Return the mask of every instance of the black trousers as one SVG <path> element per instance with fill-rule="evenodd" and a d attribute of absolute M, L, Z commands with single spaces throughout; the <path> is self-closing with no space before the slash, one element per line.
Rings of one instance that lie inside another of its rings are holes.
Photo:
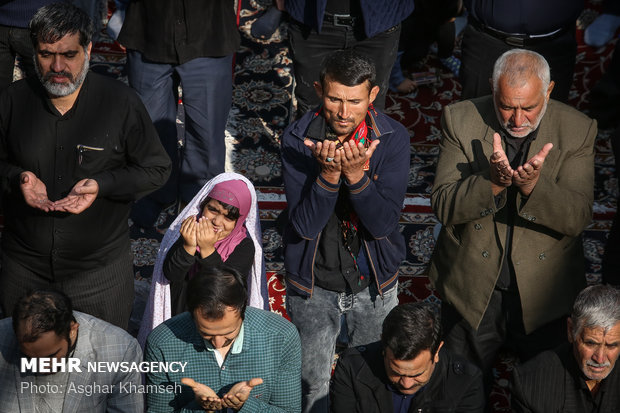
<path fill-rule="evenodd" d="M 505 52 L 515 48 L 473 26 L 469 23 L 465 29 L 462 42 L 461 72 L 462 100 L 491 94 L 491 86 L 490 81 L 495 61 Z M 569 92 L 572 85 L 574 69 L 576 60 L 577 44 L 574 30 L 567 32 L 556 38 L 523 48 L 534 51 L 544 56 L 550 66 L 551 78 L 556 84 L 550 98 L 564 102 L 568 100 Z"/>
<path fill-rule="evenodd" d="M 21 58 L 21 66 L 24 70 L 26 76 L 34 76 L 35 74 L 33 59 L 33 49 L 29 34 L 29 29 L 23 28 L 12 27 L 0 25 L 0 91 L 3 90 L 12 83 L 16 55 Z"/>
<path fill-rule="evenodd" d="M 69 296 L 75 310 L 87 313 L 127 330 L 133 304 L 134 294 L 134 283 L 133 260 L 132 254 L 128 252 L 104 267 L 76 274 L 69 277 L 57 280 L 51 280 L 29 270 L 5 254 L 2 255 L 2 270 L 0 274 L 0 305 L 5 316 L 11 316 L 14 307 L 18 300 L 30 290 L 41 289 L 47 289 L 60 290 Z"/>
<path fill-rule="evenodd" d="M 474 330 L 452 305 L 442 301 L 442 327 L 444 331 L 445 347 L 455 354 L 459 354 L 478 366 L 482 370 L 486 388 L 490 390 L 493 380 L 492 369 L 499 350 L 504 347 L 516 352 L 522 362 L 543 351 L 551 349 L 567 341 L 566 317 L 553 321 L 526 335 L 522 320 L 522 311 L 518 292 L 495 289 L 492 294 L 489 304 L 478 329 Z"/>
<path fill-rule="evenodd" d="M 396 58 L 401 27 L 397 25 L 368 39 L 363 32 L 363 27 L 335 26 L 331 23 L 324 22 L 320 34 L 299 22 L 292 20 L 289 26 L 289 39 L 293 59 L 296 84 L 295 91 L 297 102 L 297 113 L 298 117 L 310 111 L 320 103 L 313 85 L 315 81 L 319 81 L 320 68 L 326 56 L 337 50 L 354 49 L 367 57 L 375 64 L 376 72 L 376 82 L 380 89 L 379 93 L 374 103 L 375 108 L 382 111 L 385 105 L 385 97 L 387 92 L 390 73 Z"/>

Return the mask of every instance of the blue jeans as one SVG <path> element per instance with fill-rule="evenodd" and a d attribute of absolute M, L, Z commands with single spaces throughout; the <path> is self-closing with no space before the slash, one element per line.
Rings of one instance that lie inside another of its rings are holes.
<path fill-rule="evenodd" d="M 364 345 L 380 340 L 382 322 L 391 309 L 398 305 L 397 286 L 384 293 L 381 298 L 374 283 L 357 294 L 338 293 L 315 286 L 311 298 L 287 293 L 286 304 L 287 312 L 300 333 L 302 348 L 302 400 L 303 412 L 327 413 L 329 409 L 328 397 L 332 366 L 337 340 L 340 334 L 342 316 L 346 323 L 350 347 Z"/>
<path fill-rule="evenodd" d="M 128 66 L 128 78 L 130 86 L 135 89 L 142 100 L 157 130 L 163 145 L 172 161 L 173 169 L 168 182 L 163 188 L 148 196 L 159 204 L 164 205 L 174 202 L 179 196 L 184 202 L 189 202 L 205 183 L 210 179 L 224 171 L 226 154 L 225 137 L 225 128 L 232 101 L 232 55 L 219 58 L 200 57 L 179 65 L 152 62 L 143 57 L 140 52 L 131 50 L 127 52 Z M 183 92 L 183 105 L 185 116 L 185 146 L 180 161 L 178 156 L 176 119 L 177 115 L 177 85 L 173 78 L 175 71 L 178 75 Z"/>

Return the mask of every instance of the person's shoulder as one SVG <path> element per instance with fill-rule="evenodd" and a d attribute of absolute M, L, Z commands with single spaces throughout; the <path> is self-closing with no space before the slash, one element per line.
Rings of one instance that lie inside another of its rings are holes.
<path fill-rule="evenodd" d="M 340 354 L 338 358 L 339 362 L 346 364 L 358 365 L 367 363 L 369 359 L 374 359 L 375 357 L 382 356 L 382 348 L 380 342 L 374 342 L 369 344 L 349 348 L 345 350 Z"/>
<path fill-rule="evenodd" d="M 549 377 L 554 372 L 565 369 L 563 360 L 565 353 L 567 353 L 565 344 L 554 350 L 548 350 L 540 353 L 526 362 L 515 367 L 515 373 L 522 379 L 529 377 Z"/>
<path fill-rule="evenodd" d="M 282 337 L 297 336 L 298 334 L 295 326 L 281 315 L 268 311 L 252 307 L 246 307 L 245 316 L 246 327 L 254 334 L 258 334 L 277 337 Z"/>
<path fill-rule="evenodd" d="M 561 102 L 551 99 L 550 98 L 548 105 L 546 116 L 555 117 L 559 117 L 563 121 L 570 121 L 583 122 L 588 124 L 594 121 L 584 113 L 571 106 Z"/>
<path fill-rule="evenodd" d="M 12 318 L 8 317 L 9 318 L 0 319 L 0 337 L 3 337 L 0 341 L 0 349 L 14 350 L 17 351 L 17 343 L 13 329 Z M 4 351 L 1 352 L 4 354 Z"/>
<path fill-rule="evenodd" d="M 0 100 L 4 107 L 9 102 L 22 102 L 27 96 L 41 97 L 45 97 L 37 93 L 41 91 L 40 83 L 38 79 L 34 78 L 23 78 L 12 83 L 1 92 L 0 93 Z"/>
<path fill-rule="evenodd" d="M 487 95 L 479 97 L 455 102 L 449 104 L 444 107 L 444 111 L 449 112 L 454 116 L 460 115 L 464 117 L 467 116 L 471 116 L 475 114 L 479 114 L 482 116 L 486 115 L 489 111 L 494 111 L 494 105 L 492 95 Z"/>
<path fill-rule="evenodd" d="M 88 334 L 90 340 L 92 344 L 99 346 L 122 344 L 132 345 L 137 343 L 136 339 L 123 329 L 103 320 L 88 314 L 76 311 L 73 312 L 79 325 L 80 334 Z"/>
<path fill-rule="evenodd" d="M 305 138 L 305 134 L 311 121 L 314 117 L 316 111 L 310 111 L 305 114 L 299 118 L 294 121 L 285 128 L 282 138 L 282 142 L 287 142 L 290 144 L 291 141 L 301 141 Z"/>
<path fill-rule="evenodd" d="M 396 135 L 409 138 L 409 134 L 406 128 L 398 121 L 394 119 L 388 115 L 379 111 L 375 111 L 376 115 L 374 115 L 376 124 L 380 134 L 383 135 L 387 132 L 391 132 Z"/>
<path fill-rule="evenodd" d="M 115 102 L 119 103 L 123 101 L 128 101 L 129 103 L 140 102 L 139 97 L 133 89 L 121 81 L 114 78 L 90 71 L 88 74 L 88 88 L 93 90 L 93 94 L 101 99 L 108 98 L 112 98 Z"/>
<path fill-rule="evenodd" d="M 146 342 L 152 345 L 157 345 L 162 343 L 171 344 L 175 342 L 179 342 L 188 341 L 190 337 L 194 335 L 196 327 L 190 313 L 188 312 L 184 312 L 165 321 L 154 329 L 149 335 Z"/>
<path fill-rule="evenodd" d="M 440 356 L 446 357 L 447 371 L 448 374 L 461 379 L 469 381 L 473 378 L 482 377 L 482 371 L 475 365 L 463 357 L 451 353 L 447 350 L 441 350 Z"/>

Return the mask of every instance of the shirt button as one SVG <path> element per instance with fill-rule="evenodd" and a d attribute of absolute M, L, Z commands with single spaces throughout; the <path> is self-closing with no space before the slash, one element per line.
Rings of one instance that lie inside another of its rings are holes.
<path fill-rule="evenodd" d="M 60 145 L 58 148 L 58 150 L 62 150 L 60 151 L 64 150 L 64 146 Z"/>
<path fill-rule="evenodd" d="M 485 250 L 483 252 L 482 250 L 482 255 L 484 258 L 488 258 L 489 256 L 489 252 Z"/>
<path fill-rule="evenodd" d="M 482 225 L 478 223 L 477 222 L 474 226 L 474 227 L 476 230 L 480 230 L 482 229 Z"/>
<path fill-rule="evenodd" d="M 58 175 L 57 179 L 60 181 L 61 179 L 62 181 L 62 175 Z"/>
<path fill-rule="evenodd" d="M 222 366 L 222 368 L 220 369 L 225 370 L 226 368 L 226 366 Z"/>
<path fill-rule="evenodd" d="M 540 259 L 538 260 L 545 260 L 546 258 L 546 257 L 545 253 L 541 253 L 538 258 Z"/>

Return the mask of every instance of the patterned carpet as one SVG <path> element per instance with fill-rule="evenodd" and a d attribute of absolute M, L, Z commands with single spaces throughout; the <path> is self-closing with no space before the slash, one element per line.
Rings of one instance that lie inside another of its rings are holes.
<path fill-rule="evenodd" d="M 293 77 L 291 61 L 286 43 L 286 24 L 282 24 L 277 32 L 267 41 L 254 39 L 249 34 L 252 23 L 262 11 L 265 1 L 242 0 L 240 30 L 242 34 L 242 46 L 236 56 L 232 111 L 229 120 L 227 141 L 230 149 L 227 159 L 229 169 L 243 174 L 255 183 L 258 193 L 263 233 L 263 246 L 268 269 L 271 309 L 284 315 L 283 272 L 281 238 L 276 228 L 276 219 L 286 205 L 282 187 L 279 152 L 279 138 L 291 118 Z M 386 112 L 406 126 L 411 135 L 412 158 L 406 204 L 400 222 L 408 247 L 407 256 L 401 267 L 399 298 L 401 302 L 422 300 L 439 301 L 424 272 L 434 246 L 433 229 L 438 222 L 430 209 L 429 197 L 433 180 L 440 136 L 439 119 L 444 106 L 460 98 L 460 83 L 442 67 L 435 56 L 430 55 L 425 62 L 426 69 L 437 72 L 438 82 L 431 86 L 423 86 L 409 95 L 388 94 Z M 615 166 L 609 142 L 610 130 L 601 130 L 596 143 L 595 215 L 592 223 L 586 231 L 584 240 L 587 262 L 587 279 L 592 283 L 599 281 L 601 259 L 612 218 L 616 208 L 617 182 L 613 174 Z M 601 0 L 589 0 L 578 22 L 580 43 L 574 83 L 569 102 L 587 113 L 589 91 L 606 69 L 614 43 L 596 50 L 582 44 L 583 29 L 599 14 Z M 146 231 L 131 226 L 132 246 L 134 252 L 137 296 L 133 322 L 139 322 L 144 297 L 148 293 L 149 279 L 162 235 L 174 218 L 176 205 L 161 213 L 156 225 Z M 92 70 L 126 81 L 124 69 L 125 57 L 121 48 L 103 34 L 93 51 Z M 507 381 L 515 361 L 511 354 L 503 353 L 497 363 L 496 384 L 491 400 L 495 412 L 509 411 Z"/>

